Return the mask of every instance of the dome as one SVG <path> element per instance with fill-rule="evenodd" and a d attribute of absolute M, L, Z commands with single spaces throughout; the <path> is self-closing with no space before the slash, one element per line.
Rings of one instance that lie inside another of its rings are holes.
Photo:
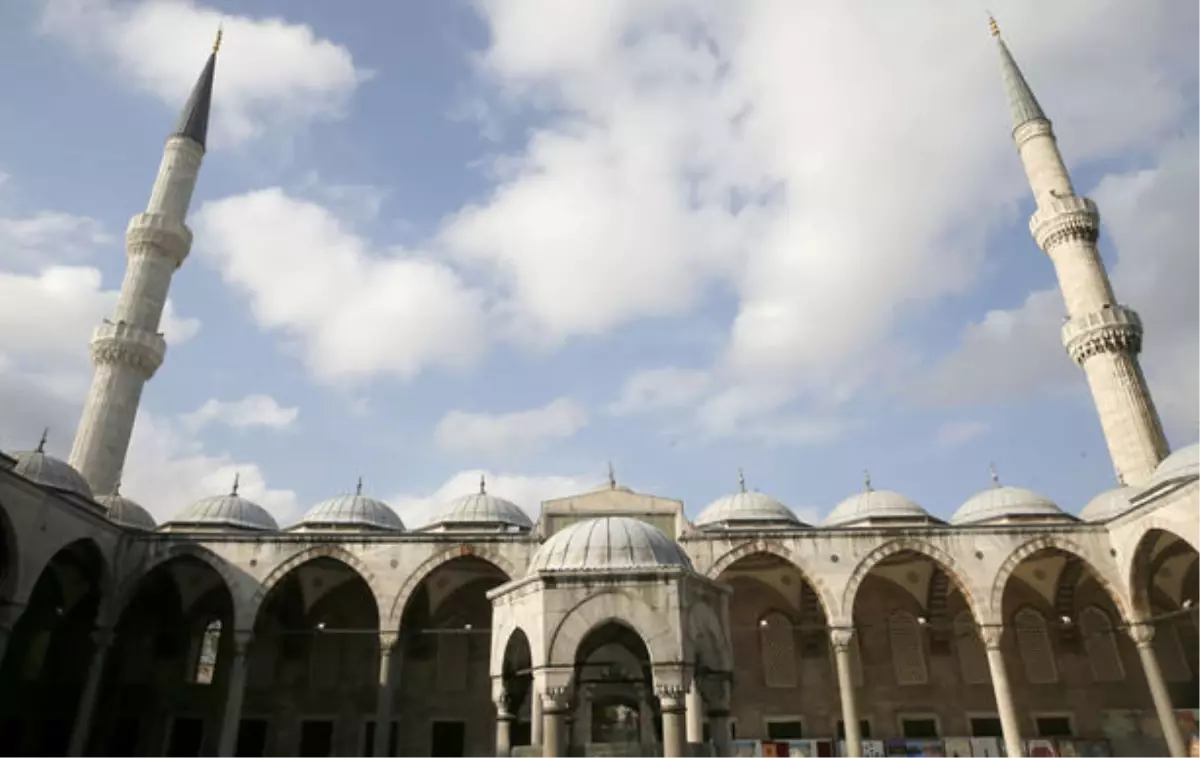
<path fill-rule="evenodd" d="M 698 527 L 710 527 L 724 525 L 731 526 L 739 524 L 768 524 L 776 526 L 798 526 L 803 525 L 795 514 L 781 502 L 770 496 L 759 492 L 744 490 L 721 498 L 706 506 L 695 519 L 694 524 Z"/>
<path fill-rule="evenodd" d="M 361 479 L 355 493 L 334 497 L 319 503 L 303 516 L 295 526 L 300 527 L 357 527 L 371 529 L 399 531 L 404 530 L 404 525 L 398 515 L 384 502 L 361 494 Z"/>
<path fill-rule="evenodd" d="M 137 503 L 115 492 L 116 493 L 96 498 L 96 502 L 105 507 L 109 519 L 118 525 L 146 531 L 153 531 L 157 526 L 156 522 L 146 509 Z"/>
<path fill-rule="evenodd" d="M 13 471 L 29 480 L 41 485 L 55 489 L 74 493 L 89 500 L 94 497 L 88 484 L 81 474 L 66 462 L 44 453 L 46 438 L 44 433 L 37 448 L 32 451 L 17 452 L 14 456 L 16 462 Z"/>
<path fill-rule="evenodd" d="M 1153 486 L 1176 479 L 1200 476 L 1200 444 L 1193 444 L 1175 451 L 1158 464 L 1148 486 Z"/>
<path fill-rule="evenodd" d="M 192 504 L 165 525 L 210 528 L 224 527 L 229 528 L 268 531 L 278 531 L 278 526 L 274 518 L 262 507 L 237 495 L 238 484 L 236 477 L 231 494 L 206 498 Z"/>
<path fill-rule="evenodd" d="M 950 520 L 953 525 L 979 524 L 1011 518 L 1067 518 L 1067 514 L 1057 505 L 1046 497 L 1027 489 L 997 484 L 969 498 L 954 514 Z"/>
<path fill-rule="evenodd" d="M 904 520 L 926 523 L 934 519 L 918 504 L 901 494 L 890 491 L 872 489 L 868 480 L 864 491 L 848 497 L 836 506 L 823 523 L 824 526 L 873 526 L 874 522 Z"/>
<path fill-rule="evenodd" d="M 1121 514 L 1132 507 L 1131 498 L 1138 490 L 1133 487 L 1120 487 L 1100 493 L 1092 499 L 1080 512 L 1080 519 L 1087 521 L 1103 521 Z"/>
<path fill-rule="evenodd" d="M 628 517 L 613 516 L 587 520 L 570 525 L 552 536 L 539 548 L 531 560 L 529 572 L 556 571 L 591 571 L 645 569 L 668 567 L 692 568 L 690 560 L 681 547 L 660 530 L 640 520 Z"/>
<path fill-rule="evenodd" d="M 443 513 L 435 518 L 430 525 L 456 525 L 461 526 L 472 525 L 511 526 L 526 530 L 532 529 L 533 523 L 527 514 L 517 505 L 509 501 L 487 493 L 485 480 L 481 479 L 479 492 L 459 497 L 448 504 Z"/>

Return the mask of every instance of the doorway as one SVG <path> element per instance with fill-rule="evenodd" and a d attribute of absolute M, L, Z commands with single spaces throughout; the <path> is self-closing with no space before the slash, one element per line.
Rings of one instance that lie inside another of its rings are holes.
<path fill-rule="evenodd" d="M 329 720 L 304 720 L 301 725 L 301 730 L 299 750 L 299 755 L 309 757 L 326 757 L 332 755 L 333 722 Z"/>
<path fill-rule="evenodd" d="M 437 757 L 456 757 L 465 755 L 465 723 L 460 721 L 433 721 L 432 726 L 432 734 L 431 755 Z"/>

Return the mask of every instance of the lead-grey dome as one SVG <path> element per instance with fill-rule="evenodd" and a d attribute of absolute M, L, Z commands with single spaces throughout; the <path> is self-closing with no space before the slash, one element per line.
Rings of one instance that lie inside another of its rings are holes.
<path fill-rule="evenodd" d="M 212 528 L 229 528 L 262 531 L 278 531 L 278 525 L 274 518 L 262 507 L 238 495 L 237 478 L 230 494 L 206 498 L 192 504 L 164 526 Z"/>
<path fill-rule="evenodd" d="M 1119 487 L 1101 493 L 1088 502 L 1080 513 L 1080 519 L 1087 521 L 1103 521 L 1121 514 L 1132 507 L 1131 498 L 1138 490 L 1133 487 Z"/>
<path fill-rule="evenodd" d="M 533 524 L 529 517 L 519 506 L 509 501 L 481 491 L 460 497 L 448 503 L 443 513 L 435 518 L 429 525 L 495 527 L 516 527 L 526 531 L 532 529 Z"/>
<path fill-rule="evenodd" d="M 134 501 L 123 496 L 117 493 L 96 498 L 96 502 L 104 507 L 107 511 L 108 518 L 115 523 L 122 526 L 147 531 L 152 531 L 156 529 L 157 525 L 154 519 L 145 508 Z"/>
<path fill-rule="evenodd" d="M 538 549 L 530 563 L 529 572 L 631 570 L 673 567 L 691 568 L 690 559 L 679 545 L 660 530 L 640 520 L 628 517 L 612 516 L 578 522 L 567 527 L 553 535 Z"/>
<path fill-rule="evenodd" d="M 355 493 L 337 496 L 320 502 L 301 518 L 295 526 L 311 528 L 361 528 L 377 530 L 403 531 L 405 527 L 398 515 L 383 501 L 363 495 L 360 484 Z"/>
<path fill-rule="evenodd" d="M 716 500 L 704 508 L 693 522 L 697 527 L 742 526 L 758 525 L 787 527 L 803 525 L 793 512 L 777 499 L 763 493 L 752 491 L 741 491 Z"/>
<path fill-rule="evenodd" d="M 980 492 L 968 499 L 954 514 L 949 521 L 955 525 L 979 524 L 1010 519 L 1065 519 L 1070 518 L 1058 505 L 1044 496 L 1025 488 L 996 485 Z"/>
<path fill-rule="evenodd" d="M 892 491 L 869 489 L 848 497 L 836 506 L 822 524 L 826 526 L 873 526 L 891 522 L 914 522 L 927 523 L 934 520 L 927 511 L 910 499 L 901 494 Z"/>
<path fill-rule="evenodd" d="M 88 484 L 81 474 L 64 461 L 44 453 L 45 438 L 44 437 L 36 450 L 18 452 L 13 455 L 16 461 L 13 471 L 31 481 L 55 489 L 70 492 L 90 500 L 93 494 Z"/>
<path fill-rule="evenodd" d="M 1180 449 L 1171 454 L 1158 464 L 1148 484 L 1152 487 L 1170 481 L 1179 479 L 1194 478 L 1200 475 L 1200 442 Z"/>

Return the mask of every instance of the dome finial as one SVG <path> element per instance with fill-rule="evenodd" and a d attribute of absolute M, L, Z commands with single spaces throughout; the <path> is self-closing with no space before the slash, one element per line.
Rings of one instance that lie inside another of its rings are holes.
<path fill-rule="evenodd" d="M 236 497 L 238 493 L 240 478 L 240 472 L 235 472 L 235 476 L 233 482 L 231 490 L 230 495 Z"/>
<path fill-rule="evenodd" d="M 617 483 L 614 466 L 611 460 L 608 463 L 608 480 L 609 488 L 615 490 L 617 487 Z"/>
<path fill-rule="evenodd" d="M 864 492 L 873 492 L 873 487 L 870 474 L 868 470 L 864 469 L 863 472 L 863 482 Z"/>
<path fill-rule="evenodd" d="M 1000 30 L 997 22 L 993 15 L 988 10 L 988 16 L 989 30 L 992 36 L 997 38 L 1000 37 Z"/>
<path fill-rule="evenodd" d="M 45 453 L 44 448 L 47 441 L 48 435 L 48 427 L 44 428 L 44 429 L 37 447 L 35 452 L 40 453 Z"/>
<path fill-rule="evenodd" d="M 740 466 L 738 469 L 738 479 L 739 489 L 741 493 L 746 493 L 746 487 L 743 469 Z"/>
<path fill-rule="evenodd" d="M 119 475 L 113 486 L 112 495 L 116 497 L 120 496 L 121 479 Z"/>
<path fill-rule="evenodd" d="M 361 497 L 362 493 L 363 480 L 360 474 L 357 479 L 355 495 Z"/>
<path fill-rule="evenodd" d="M 479 489 L 479 495 L 486 495 L 486 474 L 482 472 L 480 476 Z"/>
<path fill-rule="evenodd" d="M 219 52 L 223 36 L 223 21 L 219 22 L 219 23 L 212 49 L 212 53 L 215 54 Z"/>
<path fill-rule="evenodd" d="M 992 482 L 995 487 L 1000 487 L 1001 485 L 997 470 L 994 462 L 990 462 L 989 467 L 990 477 Z"/>

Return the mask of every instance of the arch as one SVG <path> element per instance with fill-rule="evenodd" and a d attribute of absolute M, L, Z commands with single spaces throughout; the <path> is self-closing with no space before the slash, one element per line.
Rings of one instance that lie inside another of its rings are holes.
<path fill-rule="evenodd" d="M 1116 682 L 1124 680 L 1125 674 L 1120 652 L 1115 635 L 1113 622 L 1105 611 L 1094 605 L 1090 605 L 1081 612 L 1079 625 L 1083 636 L 1084 647 L 1096 682 Z"/>
<path fill-rule="evenodd" d="M 707 577 L 715 581 L 730 567 L 742 559 L 755 555 L 772 555 L 790 564 L 812 589 L 825 614 L 827 620 L 835 617 L 832 613 L 834 596 L 831 590 L 821 576 L 806 570 L 790 549 L 775 540 L 759 539 L 741 543 L 720 556 L 706 572 Z"/>
<path fill-rule="evenodd" d="M 759 620 L 759 649 L 763 670 L 763 685 L 768 688 L 793 688 L 799 685 L 799 671 L 793 621 L 787 614 L 777 609 L 771 608 Z"/>
<path fill-rule="evenodd" d="M 556 625 L 549 639 L 547 666 L 573 666 L 578 645 L 595 629 L 607 623 L 617 623 L 628 627 L 638 634 L 648 650 L 651 664 L 683 662 L 683 655 L 675 641 L 672 626 L 642 600 L 620 590 L 612 589 L 594 593 L 573 606 Z"/>
<path fill-rule="evenodd" d="M 235 629 L 249 629 L 253 627 L 254 614 L 246 606 L 235 589 L 241 585 L 241 580 L 233 565 L 206 547 L 192 543 L 180 543 L 171 546 L 161 554 L 153 557 L 136 572 L 125 577 L 118 585 L 109 609 L 109 622 L 115 624 L 140 587 L 141 582 L 158 568 L 178 559 L 191 558 L 204 562 L 217 573 L 231 600 Z"/>
<path fill-rule="evenodd" d="M 293 571 L 312 561 L 327 557 L 344 565 L 365 582 L 375 602 L 377 619 L 382 616 L 382 604 L 375 583 L 375 576 L 368 566 L 352 553 L 339 545 L 331 543 L 323 543 L 305 549 L 291 556 L 275 567 L 258 586 L 248 608 L 251 618 L 256 620 L 263 604 L 271 591 Z"/>
<path fill-rule="evenodd" d="M 1057 662 L 1044 613 L 1025 605 L 1014 614 L 1014 628 L 1017 646 L 1025 673 L 1026 681 L 1032 684 L 1051 684 L 1059 681 Z"/>
<path fill-rule="evenodd" d="M 1188 538 L 1171 526 L 1152 520 L 1138 532 L 1136 540 L 1131 540 L 1128 555 L 1129 567 L 1127 575 L 1127 581 L 1131 606 L 1129 619 L 1152 618 L 1153 612 L 1149 590 L 1153 577 L 1153 573 L 1150 558 L 1147 554 L 1148 548 L 1154 544 L 1149 538 L 1158 534 L 1166 534 L 1176 537 L 1182 545 L 1189 545 L 1195 552 L 1200 553 L 1196 546 L 1196 534 Z"/>
<path fill-rule="evenodd" d="M 1089 573 L 1104 589 L 1112 601 L 1123 619 L 1130 618 L 1128 605 L 1119 590 L 1099 568 L 1086 557 L 1087 552 L 1075 542 L 1060 536 L 1047 534 L 1029 540 L 1013 550 L 1002 564 L 996 575 L 992 586 L 989 611 L 992 618 L 1003 619 L 1003 598 L 1010 578 L 1020 564 L 1028 558 L 1044 550 L 1057 550 L 1072 555 L 1087 569 Z"/>
<path fill-rule="evenodd" d="M 473 557 L 489 563 L 504 574 L 510 582 L 515 575 L 515 566 L 492 548 L 478 549 L 476 545 L 460 544 L 434 554 L 421 563 L 405 580 L 393 600 L 385 622 L 381 617 L 381 629 L 397 629 L 404 611 L 414 592 L 433 572 L 443 565 L 458 558 Z"/>
<path fill-rule="evenodd" d="M 63 555 L 83 553 L 87 560 L 94 561 L 100 574 L 96 579 L 96 587 L 105 592 L 111 588 L 112 576 L 112 569 L 103 552 L 96 541 L 89 537 L 82 537 L 67 542 L 56 548 L 35 572 L 30 572 L 35 584 L 49 567 Z"/>
<path fill-rule="evenodd" d="M 963 596 L 974 617 L 978 620 L 985 618 L 980 612 L 979 602 L 974 591 L 964 578 L 956 561 L 948 553 L 929 542 L 920 538 L 905 537 L 884 543 L 866 555 L 855 567 L 844 589 L 839 616 L 830 617 L 831 625 L 835 617 L 847 625 L 851 622 L 858 590 L 865 579 L 880 562 L 893 555 L 908 551 L 920 554 L 933 561 L 948 577 L 955 585 Z"/>

